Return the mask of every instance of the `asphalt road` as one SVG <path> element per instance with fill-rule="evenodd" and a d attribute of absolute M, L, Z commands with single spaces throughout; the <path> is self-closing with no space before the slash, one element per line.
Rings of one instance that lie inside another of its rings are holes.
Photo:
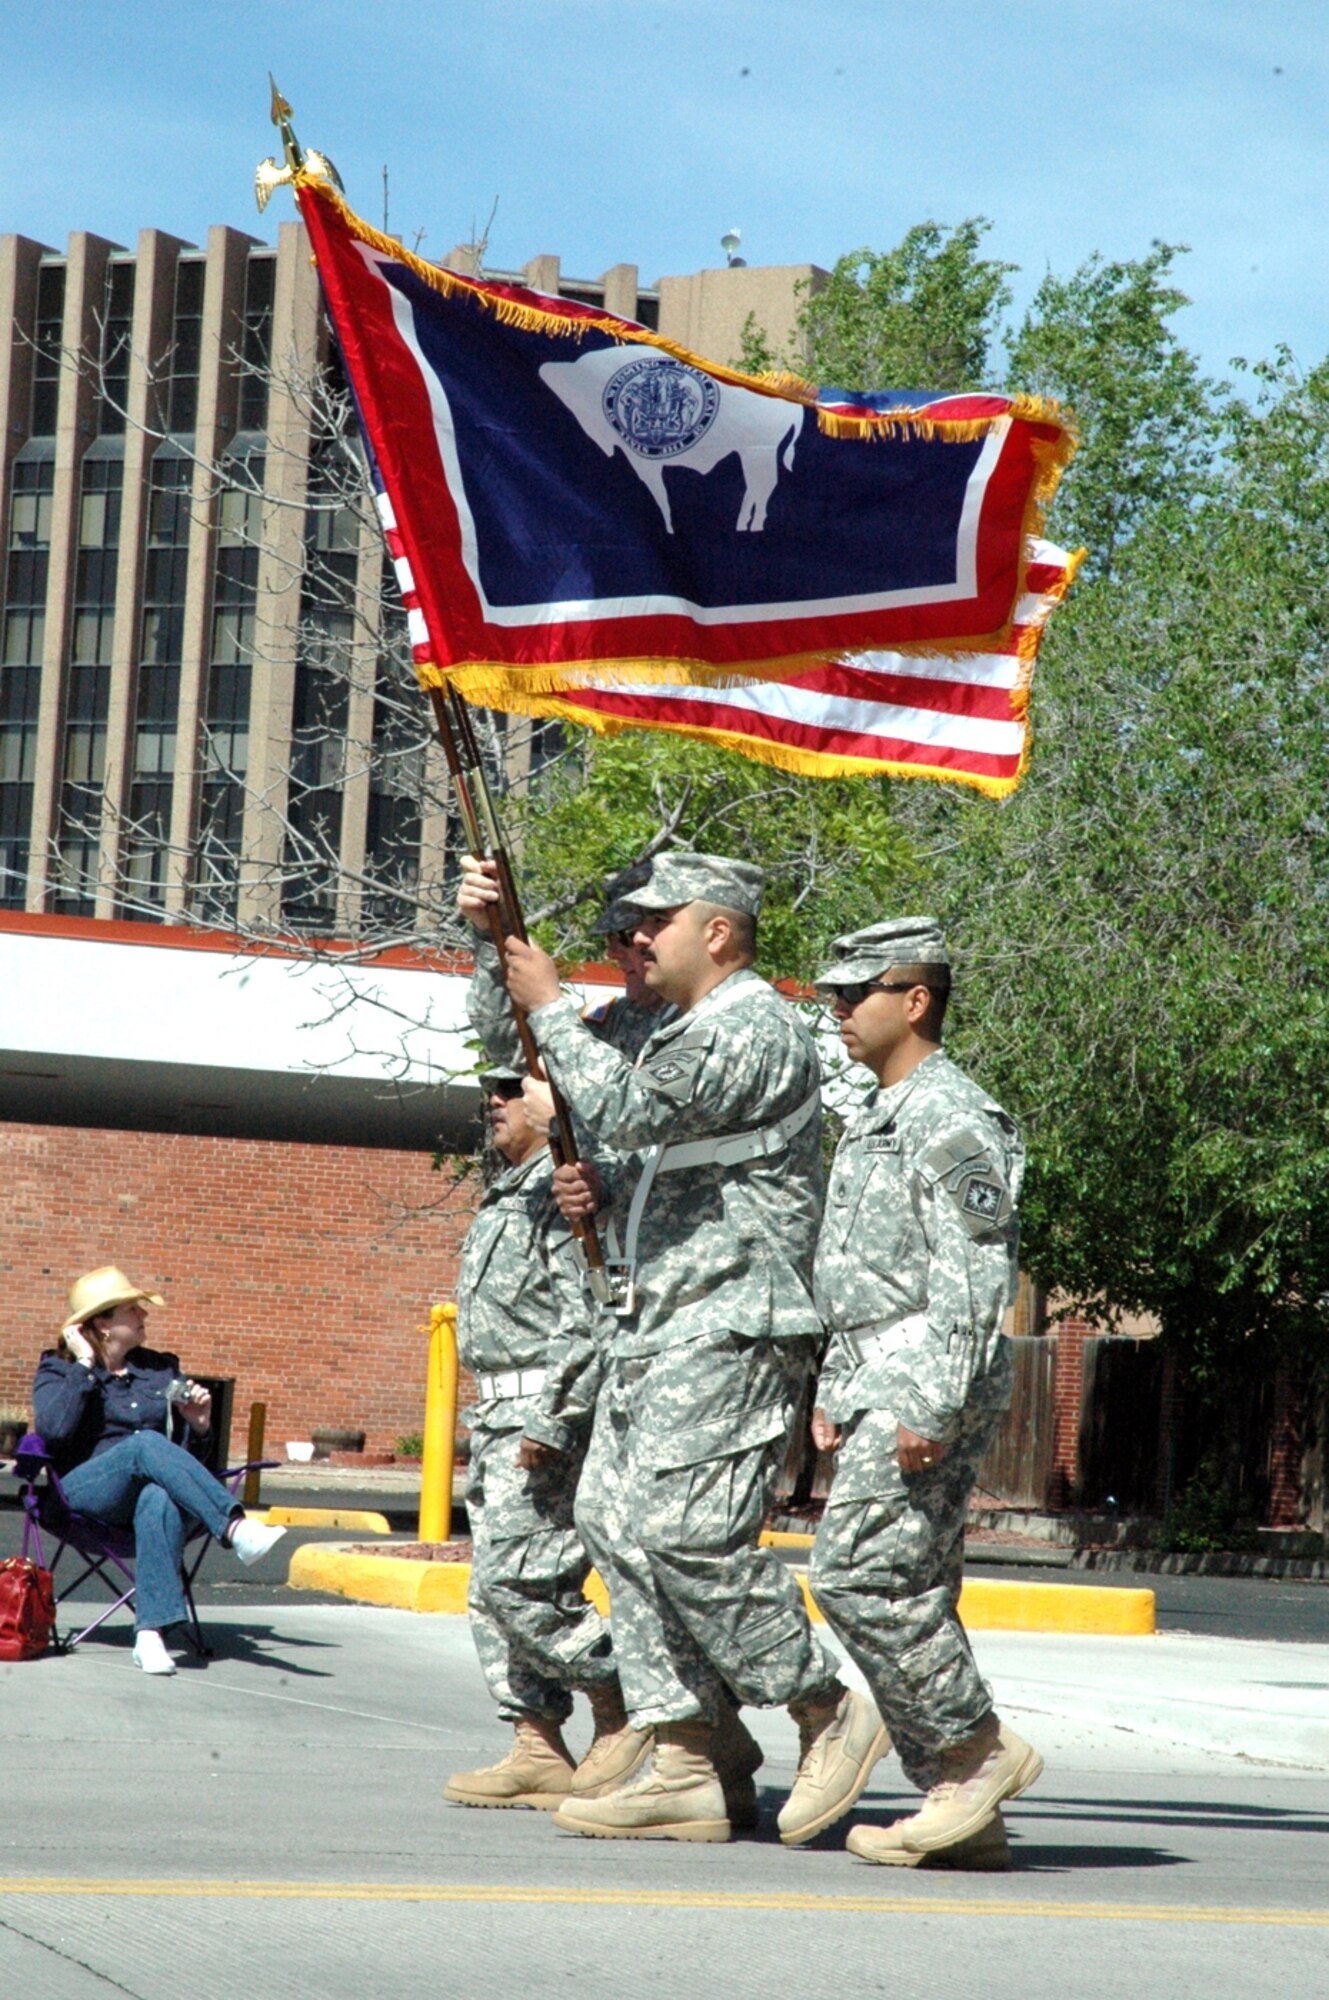
<path fill-rule="evenodd" d="M 498 2000 L 572 1996 L 579 2000 L 840 1999 L 916 1993 L 937 2000 L 1128 2000 L 1322 1992 L 1329 1939 L 1329 1770 L 1296 1769 L 1102 1723 L 1086 1705 L 1051 1713 L 1027 1675 L 1059 1675 L 1075 1644 L 982 1633 L 978 1651 L 1005 1713 L 1045 1751 L 1047 1775 L 1008 1815 L 1017 1868 L 999 1876 L 867 1868 L 844 1853 L 840 1828 L 800 1852 L 779 1847 L 772 1821 L 794 1774 L 795 1732 L 781 1711 L 751 1716 L 766 1753 L 760 1831 L 726 1846 L 584 1841 L 558 1833 L 542 1814 L 454 1809 L 439 1798 L 447 1772 L 500 1755 L 506 1738 L 481 1683 L 465 1621 L 284 1597 L 278 1607 L 248 1592 L 207 1616 L 216 1658 L 154 1682 L 133 1671 L 124 1629 L 64 1657 L 0 1670 L 8 1807 L 0 1822 L 0 1990 L 44 2000 L 230 2000 L 239 1991 L 267 2000 Z M 896 1763 L 883 1761 L 854 1817 L 883 1822 L 909 1806 Z M 1200 1641 L 1115 1641 L 1133 1664 Z M 1304 1675 L 1319 1659 L 1277 1648 Z M 568 1734 L 578 1748 L 588 1733 L 583 1711 Z"/>

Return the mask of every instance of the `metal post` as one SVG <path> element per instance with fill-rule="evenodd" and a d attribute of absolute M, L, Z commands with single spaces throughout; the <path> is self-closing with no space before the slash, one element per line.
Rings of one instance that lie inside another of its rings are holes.
<path fill-rule="evenodd" d="M 431 1318 L 427 1373 L 421 1492 L 418 1533 L 421 1543 L 445 1543 L 450 1539 L 453 1471 L 455 1451 L 458 1375 L 455 1304 L 446 1303 L 436 1308 Z"/>
<path fill-rule="evenodd" d="M 251 1405 L 246 1456 L 251 1468 L 246 1472 L 242 1497 L 245 1508 L 259 1507 L 261 1474 L 256 1464 L 263 1456 L 266 1420 L 266 1402 L 256 1402 Z"/>

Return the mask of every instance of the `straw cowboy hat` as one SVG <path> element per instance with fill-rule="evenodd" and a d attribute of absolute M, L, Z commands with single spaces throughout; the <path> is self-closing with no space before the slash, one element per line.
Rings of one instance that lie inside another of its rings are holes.
<path fill-rule="evenodd" d="M 109 1266 L 99 1268 L 83 1275 L 73 1283 L 69 1292 L 69 1312 L 61 1332 L 81 1326 L 88 1320 L 121 1304 L 136 1303 L 163 1306 L 165 1302 L 161 1296 L 135 1286 L 118 1267 Z"/>

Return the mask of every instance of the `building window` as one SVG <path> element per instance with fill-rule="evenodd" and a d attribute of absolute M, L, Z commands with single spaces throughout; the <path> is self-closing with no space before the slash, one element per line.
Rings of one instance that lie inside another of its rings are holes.
<path fill-rule="evenodd" d="M 174 434 L 191 434 L 195 428 L 202 331 L 202 318 L 205 266 L 202 259 L 182 259 L 177 263 L 168 400 L 168 430 Z"/>
<path fill-rule="evenodd" d="M 63 264 L 41 266 L 38 277 L 36 322 L 34 329 L 34 343 L 30 432 L 33 437 L 54 437 L 56 429 L 62 358 L 62 337 L 66 271 Z"/>
<path fill-rule="evenodd" d="M 264 431 L 267 425 L 269 392 L 268 373 L 270 366 L 275 289 L 276 259 L 272 256 L 251 255 L 247 268 L 241 345 L 237 428 L 241 431 Z"/>
<path fill-rule="evenodd" d="M 165 904 L 176 751 L 190 530 L 191 460 L 167 446 L 156 455 L 150 481 L 138 668 L 134 712 L 127 823 L 123 840 L 123 867 L 126 880 L 121 913 L 152 918 Z"/>
<path fill-rule="evenodd" d="M 15 462 L 5 557 L 2 644 L 0 648 L 0 908 L 24 908 L 30 855 L 30 835 L 54 479 L 54 457 L 20 458 Z"/>
<path fill-rule="evenodd" d="M 354 657 L 359 519 L 353 506 L 345 504 L 348 466 L 342 441 L 330 438 L 316 442 L 311 458 L 307 494 L 306 551 L 292 715 L 291 764 L 287 811 L 290 826 L 282 898 L 283 917 L 295 926 L 325 930 L 335 929 L 343 807 L 346 738 Z"/>
<path fill-rule="evenodd" d="M 229 924 L 236 916 L 248 748 L 256 599 L 262 526 L 264 458 L 256 451 L 230 461 L 229 483 L 221 495 L 215 565 L 209 667 L 202 711 L 198 838 L 195 851 L 194 914 L 206 921 Z"/>
<path fill-rule="evenodd" d="M 123 464 L 109 445 L 93 447 L 83 461 L 69 663 L 67 676 L 55 855 L 50 904 L 57 913 L 94 915 L 97 891 L 109 705 Z"/>
<path fill-rule="evenodd" d="M 99 434 L 105 436 L 121 435 L 125 428 L 131 352 L 135 267 L 130 262 L 115 262 L 108 267 L 106 283 L 106 303 L 100 331 L 99 356 L 99 396 L 97 414 Z"/>

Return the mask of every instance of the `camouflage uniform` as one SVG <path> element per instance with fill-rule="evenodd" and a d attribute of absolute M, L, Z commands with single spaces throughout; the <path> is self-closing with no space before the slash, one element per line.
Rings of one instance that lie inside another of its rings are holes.
<path fill-rule="evenodd" d="M 835 1682 L 836 1662 L 812 1637 L 795 1579 L 757 1540 L 815 1350 L 819 1327 L 808 1289 L 821 1195 L 817 1054 L 796 1015 L 766 982 L 744 968 L 651 1036 L 635 1068 L 589 1033 L 570 999 L 552 1002 L 531 1015 L 532 1027 L 558 1087 L 598 1142 L 628 1155 L 615 1179 L 615 1224 L 623 1251 L 635 1250 L 635 1303 L 616 1323 L 576 1516 L 610 1587 L 617 1659 L 627 1708 L 636 1727 L 716 1716 L 720 1677 L 742 1701 L 771 1706 L 825 1691 Z M 662 1150 L 631 1243 L 631 1201 L 655 1151 L 692 1142 L 697 1152 L 673 1170 Z M 733 1139 L 727 1159 L 705 1142 Z"/>
<path fill-rule="evenodd" d="M 507 994 L 499 970 L 498 954 L 490 936 L 477 934 L 474 945 L 475 971 L 468 990 L 468 1017 L 484 1045 L 489 1062 L 521 1073 L 524 1069 L 524 1058 Z M 585 1014 L 589 1030 L 632 1061 L 661 1024 L 673 1017 L 677 1010 L 630 1002 L 621 994 Z"/>
<path fill-rule="evenodd" d="M 1010 1349 L 1001 1329 L 1004 1310 L 1014 1292 L 1023 1147 L 1013 1121 L 938 1049 L 895 1086 L 874 1090 L 848 1124 L 833 1166 L 815 1270 L 817 1307 L 833 1332 L 816 1400 L 844 1430 L 831 1495 L 815 1541 L 809 1577 L 817 1602 L 865 1676 L 911 1780 L 927 1791 L 938 1779 L 938 1753 L 972 1738 L 993 1713 L 990 1691 L 979 1675 L 956 1611 L 961 1578 L 964 1519 L 975 1475 L 1010 1395 Z M 904 1476 L 896 1460 L 897 1424 L 947 1446 L 939 1464 Z"/>
<path fill-rule="evenodd" d="M 572 1512 L 600 1376 L 599 1353 L 611 1325 L 584 1292 L 569 1231 L 551 1199 L 552 1158 L 544 1147 L 534 1159 L 502 1175 L 486 1196 L 464 1248 L 459 1293 L 459 1343 L 465 1365 L 489 1373 L 510 1369 L 510 1360 L 469 1358 L 470 1327 L 486 1326 L 475 1350 L 495 1357 L 507 1352 L 527 1321 L 526 1350 L 545 1357 L 546 1383 L 540 1395 L 477 1405 L 473 1422 L 467 1504 L 474 1545 L 469 1605 L 473 1634 L 486 1679 L 508 1720 L 518 1708 L 561 1723 L 572 1711 L 567 1689 L 611 1683 L 616 1671 L 607 1629 L 580 1593 L 592 1559 L 601 1560 L 598 1542 L 581 1539 Z M 518 1076 L 524 1059 L 492 939 L 478 934 L 466 1007 L 491 1063 Z M 665 1014 L 617 997 L 587 1022 L 593 1033 L 634 1056 Z M 565 1456 L 528 1474 L 517 1469 L 516 1455 L 523 1434 L 562 1450 Z"/>
<path fill-rule="evenodd" d="M 461 1361 L 476 1375 L 481 1399 L 473 1408 L 467 1504 L 474 1545 L 469 1601 L 473 1635 L 488 1685 L 509 1721 L 524 1711 L 561 1724 L 572 1711 L 571 1692 L 613 1683 L 616 1671 L 607 1625 L 581 1593 L 591 1564 L 573 1523 L 573 1501 L 601 1367 L 592 1307 L 581 1284 L 570 1235 L 552 1200 L 552 1159 L 543 1147 L 533 1158 L 502 1173 L 486 1192 L 463 1246 L 458 1293 L 458 1342 Z M 515 1458 L 524 1433 L 552 1446 L 563 1455 L 532 1472 L 519 1471 Z"/>

